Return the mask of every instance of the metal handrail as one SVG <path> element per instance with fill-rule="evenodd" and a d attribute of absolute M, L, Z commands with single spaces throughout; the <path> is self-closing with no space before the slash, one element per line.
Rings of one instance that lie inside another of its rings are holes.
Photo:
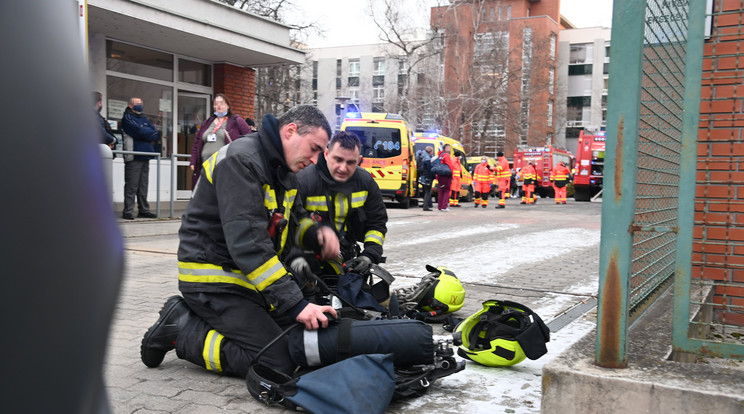
<path fill-rule="evenodd" d="M 111 154 L 130 155 L 141 155 L 154 157 L 156 161 L 156 173 L 157 177 L 156 184 L 156 215 L 160 217 L 161 210 L 160 205 L 161 171 L 160 152 L 127 151 L 123 150 L 111 150 Z M 191 158 L 191 154 L 182 154 L 174 153 L 170 155 L 171 165 L 170 194 L 170 204 L 169 219 L 174 217 L 175 191 L 177 177 L 176 176 L 176 158 Z"/>

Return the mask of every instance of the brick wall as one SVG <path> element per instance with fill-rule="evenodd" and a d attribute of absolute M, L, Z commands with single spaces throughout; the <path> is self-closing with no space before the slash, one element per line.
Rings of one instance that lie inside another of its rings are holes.
<path fill-rule="evenodd" d="M 226 95 L 230 101 L 232 112 L 236 113 L 245 118 L 251 118 L 258 123 L 255 113 L 255 69 L 242 67 L 223 63 L 214 65 L 214 90 L 215 94 L 222 93 Z"/>
<path fill-rule="evenodd" d="M 744 9 L 740 1 L 716 0 L 713 20 L 713 34 L 705 44 L 701 95 L 697 182 L 695 193 L 695 221 L 693 257 L 693 278 L 702 278 L 715 284 L 716 319 L 727 324 L 744 325 L 744 237 L 744 162 L 744 138 L 742 133 L 744 125 L 744 35 Z"/>

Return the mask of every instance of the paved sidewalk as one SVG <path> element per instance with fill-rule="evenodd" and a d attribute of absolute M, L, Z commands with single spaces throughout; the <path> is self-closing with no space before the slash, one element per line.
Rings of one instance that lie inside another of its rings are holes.
<path fill-rule="evenodd" d="M 407 210 L 389 208 L 390 222 L 386 240 L 387 268 L 398 278 L 393 287 L 413 284 L 425 274 L 421 264 L 437 260 L 453 268 L 464 282 L 467 295 L 466 304 L 457 316 L 464 317 L 480 309 L 483 301 L 496 298 L 521 302 L 535 310 L 548 322 L 596 293 L 601 205 L 593 203 L 570 203 L 566 206 L 555 206 L 544 202 L 534 206 L 509 205 L 507 209 L 482 211 L 467 203 L 449 213 L 423 212 L 418 207 Z M 126 270 L 109 341 L 104 375 L 110 403 L 114 413 L 277 413 L 283 410 L 261 405 L 248 394 L 244 380 L 216 375 L 168 353 L 160 368 L 148 369 L 140 362 L 139 349 L 143 334 L 156 319 L 158 311 L 169 296 L 177 294 L 177 233 L 179 220 L 156 219 L 152 220 L 118 221 L 125 240 Z M 509 369 L 485 368 L 469 362 L 465 371 L 437 381 L 427 394 L 416 399 L 393 403 L 388 411 L 392 413 L 445 411 L 539 413 L 542 366 L 594 327 L 593 311 L 552 335 L 548 356 L 536 361 L 527 360 Z M 440 325 L 434 325 L 436 334 L 445 334 Z M 437 240 L 427 239 L 437 234 L 443 235 Z"/>

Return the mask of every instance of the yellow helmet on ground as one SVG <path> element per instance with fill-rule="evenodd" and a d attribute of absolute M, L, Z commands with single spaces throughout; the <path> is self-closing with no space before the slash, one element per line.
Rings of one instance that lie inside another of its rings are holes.
<path fill-rule="evenodd" d="M 536 359 L 545 354 L 547 350 L 545 343 L 549 341 L 549 330 L 538 315 L 525 306 L 515 302 L 490 300 L 483 303 L 483 309 L 465 319 L 457 325 L 453 333 L 455 343 L 459 345 L 458 354 L 462 357 L 487 366 L 510 366 L 518 363 L 527 358 Z"/>
<path fill-rule="evenodd" d="M 438 274 L 437 279 L 425 294 L 419 304 L 420 309 L 429 312 L 436 312 L 441 314 L 454 312 L 458 310 L 463 306 L 465 295 L 465 291 L 460 281 L 452 271 L 448 268 L 443 266 L 435 267 L 430 265 L 426 265 L 426 269 L 431 273 Z"/>

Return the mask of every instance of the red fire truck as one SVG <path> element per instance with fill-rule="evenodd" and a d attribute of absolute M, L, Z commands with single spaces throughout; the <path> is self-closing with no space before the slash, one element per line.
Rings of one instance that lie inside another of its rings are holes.
<path fill-rule="evenodd" d="M 514 153 L 513 164 L 515 171 L 519 170 L 531 162 L 535 167 L 538 177 L 539 177 L 535 186 L 535 192 L 541 197 L 554 197 L 554 191 L 550 179 L 550 172 L 561 160 L 570 170 L 574 164 L 574 157 L 572 153 L 566 150 L 549 147 L 539 147 L 516 149 Z"/>
<path fill-rule="evenodd" d="M 585 134 L 581 131 L 578 142 L 576 160 L 576 170 L 573 181 L 575 191 L 574 195 L 575 201 L 588 201 L 602 189 L 603 181 L 604 156 L 605 150 L 605 131 L 598 132 L 594 135 Z"/>

